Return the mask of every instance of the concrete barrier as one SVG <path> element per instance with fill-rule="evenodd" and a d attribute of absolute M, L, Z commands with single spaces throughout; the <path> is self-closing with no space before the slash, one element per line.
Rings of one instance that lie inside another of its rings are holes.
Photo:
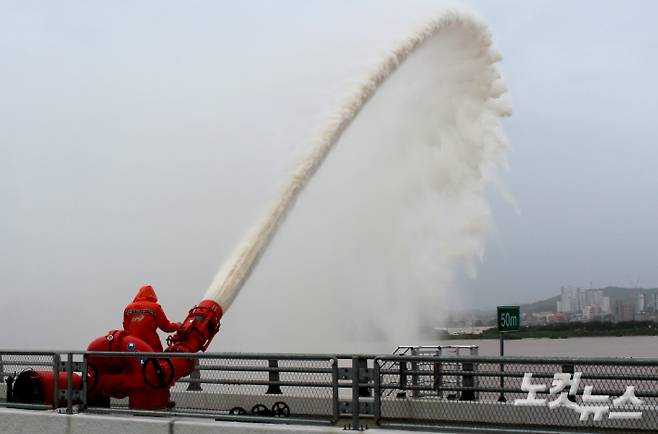
<path fill-rule="evenodd" d="M 626 411 L 642 411 L 642 418 L 621 420 L 608 419 L 607 415 L 600 421 L 593 421 L 591 415 L 588 421 L 579 421 L 580 415 L 573 410 L 565 407 L 551 409 L 547 406 L 539 407 L 523 407 L 511 405 L 507 403 L 439 400 L 433 399 L 388 399 L 382 401 L 382 423 L 386 425 L 386 418 L 392 421 L 399 420 L 412 420 L 417 424 L 422 425 L 424 419 L 430 422 L 441 418 L 443 423 L 480 424 L 492 424 L 500 426 L 525 426 L 529 429 L 539 427 L 562 427 L 575 430 L 579 428 L 591 430 L 601 429 L 636 430 L 655 432 L 656 428 L 655 424 L 658 419 L 658 408 L 651 405 L 642 405 Z"/>
<path fill-rule="evenodd" d="M 120 418 L 112 416 L 88 415 L 84 414 L 72 415 L 65 415 L 59 414 L 54 411 L 41 411 L 6 409 L 0 409 L 0 433 L 7 434 L 33 434 L 37 433 L 60 434 L 108 434 L 112 433 L 133 434 L 167 434 L 171 432 L 170 427 L 172 420 L 166 418 L 128 417 Z"/>
<path fill-rule="evenodd" d="M 114 415 L 76 414 L 72 415 L 60 414 L 54 411 L 43 411 L 8 409 L 0 408 L 0 434 L 114 434 L 118 433 L 125 434 L 248 434 L 336 434 L 345 433 L 343 426 L 316 426 L 217 421 L 203 419 Z M 463 425 L 459 428 L 446 426 L 423 429 L 419 425 L 412 431 L 417 434 L 434 433 L 525 433 L 531 431 L 527 428 L 499 428 L 471 425 L 471 429 Z M 531 430 L 535 434 L 555 434 L 574 433 L 575 429 L 565 428 L 556 429 L 543 429 Z M 402 434 L 411 432 L 393 429 L 371 428 L 366 431 L 371 434 Z M 583 426 L 578 432 L 601 432 L 597 427 Z"/>
<path fill-rule="evenodd" d="M 345 432 L 343 427 L 325 426 L 282 425 L 274 424 L 235 422 L 226 422 L 191 419 L 184 419 L 164 417 L 160 418 L 121 416 L 112 416 L 84 414 L 66 415 L 57 413 L 53 411 L 38 411 L 7 409 L 0 409 L 0 434 L 33 434 L 37 433 L 60 434 L 212 434 L 338 434 Z M 400 431 L 371 429 L 372 434 L 383 433 L 390 434 L 403 433 Z"/>

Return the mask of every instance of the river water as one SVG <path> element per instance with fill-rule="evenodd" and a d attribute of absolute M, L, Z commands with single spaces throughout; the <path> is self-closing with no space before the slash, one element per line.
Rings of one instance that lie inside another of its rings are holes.
<path fill-rule="evenodd" d="M 647 357 L 658 358 L 658 336 L 637 336 L 611 337 L 594 337 L 559 339 L 529 339 L 509 340 L 505 341 L 505 355 L 514 356 L 572 356 L 577 357 L 581 356 L 588 357 Z M 498 340 L 490 339 L 482 339 L 472 340 L 453 340 L 442 342 L 441 345 L 479 345 L 479 354 L 489 356 L 498 355 L 500 350 L 500 344 Z"/>
<path fill-rule="evenodd" d="M 559 339 L 542 338 L 538 339 L 505 340 L 505 355 L 511 356 L 562 357 L 641 357 L 658 359 L 658 336 L 638 336 L 636 337 L 587 337 Z M 352 343 L 347 345 L 325 342 L 321 346 L 311 348 L 317 352 L 333 352 L 369 354 L 391 354 L 395 349 L 395 345 L 388 342 L 371 342 Z M 459 340 L 451 340 L 428 342 L 399 342 L 400 345 L 479 345 L 479 355 L 488 356 L 499 356 L 499 339 L 473 339 Z"/>
<path fill-rule="evenodd" d="M 547 338 L 533 339 L 509 340 L 505 341 L 505 355 L 522 356 L 556 356 L 577 357 L 581 356 L 588 357 L 641 357 L 658 358 L 658 336 L 631 336 L 629 337 L 585 337 L 561 339 L 551 339 Z M 440 345 L 479 345 L 479 355 L 499 355 L 499 340 L 484 339 L 482 340 L 456 340 L 442 341 Z"/>

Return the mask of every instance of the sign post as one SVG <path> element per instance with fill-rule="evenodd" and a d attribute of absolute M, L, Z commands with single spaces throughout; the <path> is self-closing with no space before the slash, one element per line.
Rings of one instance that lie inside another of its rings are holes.
<path fill-rule="evenodd" d="M 504 333 L 518 331 L 520 330 L 520 308 L 518 305 L 514 306 L 506 305 L 506 306 L 497 306 L 497 321 L 500 340 L 500 357 L 504 356 Z M 498 402 L 506 402 L 506 399 L 504 395 L 504 363 L 500 363 L 500 369 L 501 373 L 500 380 L 500 386 L 501 390 Z"/>

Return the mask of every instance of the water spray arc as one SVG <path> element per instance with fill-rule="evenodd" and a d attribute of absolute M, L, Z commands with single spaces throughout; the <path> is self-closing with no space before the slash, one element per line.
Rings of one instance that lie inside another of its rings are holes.
<path fill-rule="evenodd" d="M 280 194 L 264 217 L 243 240 L 226 263 L 222 266 L 205 294 L 204 299 L 216 301 L 226 311 L 231 305 L 293 206 L 302 191 L 349 126 L 387 78 L 423 43 L 447 28 L 467 27 L 479 33 L 480 44 L 490 67 L 501 59 L 500 55 L 491 45 L 491 38 L 486 25 L 473 15 L 458 11 L 443 11 L 416 32 L 412 34 L 391 52 L 366 80 L 362 83 L 336 112 L 312 143 L 311 150 L 291 175 Z M 494 76 L 485 99 L 497 98 L 505 92 L 504 84 Z M 499 117 L 509 114 L 509 108 L 501 103 L 497 108 Z"/>

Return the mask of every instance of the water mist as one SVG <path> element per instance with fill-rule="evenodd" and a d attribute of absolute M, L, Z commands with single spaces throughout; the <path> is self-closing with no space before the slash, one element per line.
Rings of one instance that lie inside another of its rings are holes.
<path fill-rule="evenodd" d="M 227 335 L 244 332 L 246 324 L 261 323 L 262 340 L 250 333 L 250 342 L 263 350 L 355 350 L 351 343 L 375 341 L 389 345 L 415 343 L 421 330 L 429 330 L 454 299 L 454 275 L 461 267 L 470 271 L 481 253 L 492 223 L 483 188 L 495 178 L 496 167 L 503 161 L 507 146 L 498 126 L 498 118 L 511 112 L 503 96 L 506 90 L 495 65 L 501 58 L 493 47 L 486 27 L 475 15 L 446 9 L 402 41 L 365 77 L 309 143 L 308 154 L 291 174 L 277 198 L 220 269 L 204 298 L 216 301 L 227 311 L 253 272 L 247 291 L 258 291 L 258 303 L 237 307 L 244 314 L 230 317 L 225 326 Z"/>

